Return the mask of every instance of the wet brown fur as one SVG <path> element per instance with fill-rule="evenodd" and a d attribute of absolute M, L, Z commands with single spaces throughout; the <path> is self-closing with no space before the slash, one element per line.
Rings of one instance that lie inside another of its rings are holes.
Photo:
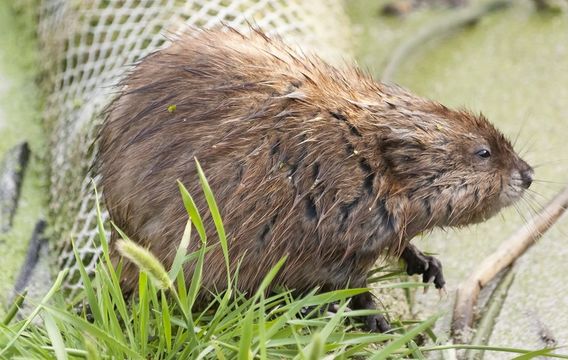
<path fill-rule="evenodd" d="M 520 173 L 531 168 L 515 154 L 509 142 L 483 116 L 464 111 L 455 111 L 394 86 L 378 83 L 357 68 L 337 69 L 315 56 L 305 56 L 255 30 L 249 36 L 228 28 L 208 31 L 191 31 L 175 40 L 172 45 L 143 59 L 124 80 L 121 93 L 111 106 L 101 133 L 100 164 L 105 202 L 115 223 L 134 240 L 148 247 L 169 268 L 188 218 L 175 183 L 179 178 L 201 207 L 210 241 L 215 242 L 214 227 L 199 185 L 194 158 L 200 161 L 219 205 L 228 236 L 232 266 L 241 261 L 237 287 L 242 291 L 253 292 L 269 269 L 286 253 L 289 257 L 274 283 L 302 291 L 318 286 L 327 289 L 366 285 L 366 274 L 381 254 L 399 255 L 415 234 L 439 226 L 459 226 L 482 221 L 522 195 Z M 205 288 L 221 290 L 227 285 L 221 249 L 217 246 L 207 256 L 203 279 Z M 123 272 L 126 289 L 135 289 L 137 270 L 127 263 Z M 479 146 L 491 149 L 491 159 L 482 159 L 474 153 Z M 194 238 L 188 251 L 196 251 L 198 243 Z M 189 280 L 193 269 L 189 267 L 185 270 Z M 169 105 L 176 105 L 176 111 L 168 112 Z"/>

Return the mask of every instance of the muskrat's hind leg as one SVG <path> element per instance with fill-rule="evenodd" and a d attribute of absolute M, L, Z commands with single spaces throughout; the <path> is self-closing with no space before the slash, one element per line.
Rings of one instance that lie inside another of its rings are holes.
<path fill-rule="evenodd" d="M 382 314 L 374 314 L 366 316 L 362 319 L 364 323 L 366 328 L 372 332 L 388 332 L 391 328 L 388 322 Z M 372 292 L 366 292 L 352 297 L 351 304 L 351 308 L 354 310 L 376 310 L 376 304 L 371 293 Z"/>
<path fill-rule="evenodd" d="M 432 281 L 437 289 L 441 289 L 444 288 L 445 282 L 443 274 L 441 261 L 432 256 L 427 256 L 415 247 L 415 246 L 408 244 L 400 257 L 407 263 L 407 272 L 409 275 L 422 274 L 424 283 L 428 283 Z"/>

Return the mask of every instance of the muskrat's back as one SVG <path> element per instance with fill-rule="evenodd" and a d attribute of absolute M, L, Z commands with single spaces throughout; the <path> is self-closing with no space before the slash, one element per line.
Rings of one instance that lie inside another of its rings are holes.
<path fill-rule="evenodd" d="M 285 254 L 289 257 L 274 283 L 301 291 L 318 286 L 328 289 L 366 285 L 366 272 L 381 254 L 401 254 L 412 236 L 435 226 L 461 225 L 485 219 L 520 196 L 530 178 L 530 167 L 516 156 L 507 140 L 482 117 L 462 111 L 456 112 L 392 86 L 377 83 L 357 69 L 338 70 L 315 57 L 302 55 L 257 31 L 246 37 L 231 29 L 189 32 L 170 46 L 143 59 L 124 80 L 122 92 L 110 108 L 101 135 L 100 164 L 106 205 L 115 224 L 133 239 L 147 247 L 169 267 L 179 243 L 187 217 L 175 180 L 180 179 L 201 207 L 210 242 L 216 242 L 214 226 L 198 183 L 195 158 L 201 163 L 219 206 L 228 235 L 230 259 L 234 267 L 240 261 L 238 287 L 244 291 L 253 292 L 267 271 Z M 221 250 L 217 245 L 208 253 L 202 282 L 207 289 L 224 289 L 226 278 Z M 137 276 L 134 268 L 128 263 L 123 274 L 127 289 L 133 289 Z M 490 149 L 493 163 L 486 163 L 481 151 Z M 505 195 L 503 178 L 515 189 Z M 196 250 L 199 242 L 192 240 L 189 251 Z M 191 277 L 190 264 L 185 273 Z"/>

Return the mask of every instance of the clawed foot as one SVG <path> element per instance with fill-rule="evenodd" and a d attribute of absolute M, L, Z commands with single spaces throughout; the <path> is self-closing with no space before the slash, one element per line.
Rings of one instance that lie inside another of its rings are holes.
<path fill-rule="evenodd" d="M 365 327 L 368 331 L 373 332 L 377 332 L 384 333 L 390 330 L 391 326 L 383 315 L 379 314 L 375 314 L 373 315 L 369 315 L 364 318 Z"/>
<path fill-rule="evenodd" d="M 364 324 L 366 329 L 372 332 L 388 332 L 391 328 L 388 322 L 384 316 L 380 314 L 373 314 L 361 318 Z M 352 306 L 345 308 L 344 312 L 352 311 L 352 309 L 358 310 L 367 309 L 375 310 L 376 306 L 370 293 L 366 293 L 361 295 L 353 297 L 351 302 Z M 337 313 L 341 307 L 336 303 L 332 303 L 326 307 L 319 310 L 323 313 L 327 312 L 333 314 Z M 306 316 L 314 310 L 315 306 L 311 306 L 301 309 L 302 316 Z"/>
<path fill-rule="evenodd" d="M 437 289 L 444 289 L 445 283 L 441 262 L 437 259 L 435 257 L 426 255 L 412 245 L 408 244 L 400 257 L 407 263 L 407 272 L 409 275 L 422 274 L 423 282 L 428 283 L 433 282 Z"/>
<path fill-rule="evenodd" d="M 381 332 L 383 333 L 389 331 L 391 328 L 388 322 L 385 317 L 381 314 L 374 314 L 366 316 L 362 319 L 366 329 L 372 332 Z M 371 310 L 376 310 L 376 305 L 374 301 L 370 292 L 366 292 L 355 296 L 352 299 L 351 305 L 354 310 L 360 310 L 364 309 Z"/>

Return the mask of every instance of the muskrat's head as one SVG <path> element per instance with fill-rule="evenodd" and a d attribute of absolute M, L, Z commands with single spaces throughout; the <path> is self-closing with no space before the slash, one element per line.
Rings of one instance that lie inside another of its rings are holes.
<path fill-rule="evenodd" d="M 482 221 L 497 213 L 502 208 L 512 204 L 522 197 L 523 193 L 532 183 L 533 169 L 515 153 L 511 144 L 483 115 L 475 115 L 466 111 L 454 111 L 436 103 L 424 101 L 411 109 L 399 110 L 385 135 L 381 140 L 381 151 L 385 159 L 387 167 L 399 189 L 399 193 L 408 198 L 412 213 L 410 221 L 417 221 L 428 226 L 449 226 L 464 225 Z"/>

